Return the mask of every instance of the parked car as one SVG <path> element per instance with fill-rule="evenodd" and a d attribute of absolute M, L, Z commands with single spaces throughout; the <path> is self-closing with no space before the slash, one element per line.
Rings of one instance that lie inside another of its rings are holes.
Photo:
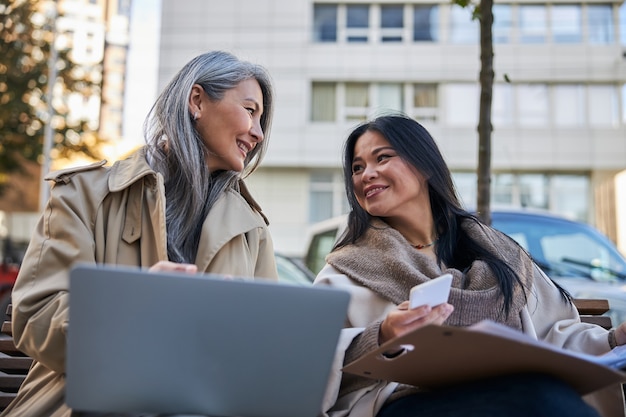
<path fill-rule="evenodd" d="M 279 253 L 275 253 L 276 264 L 280 283 L 299 285 L 311 285 L 315 277 L 315 275 L 298 259 Z"/>
<path fill-rule="evenodd" d="M 596 298 L 607 299 L 611 308 L 609 313 L 615 325 L 626 321 L 626 259 L 609 239 L 590 225 L 580 222 L 570 220 L 553 214 L 519 209 L 521 210 L 492 210 L 492 226 L 510 236 L 528 251 L 538 265 L 557 283 L 568 291 L 574 298 Z M 306 266 L 316 274 L 324 265 L 324 258 L 345 226 L 346 216 L 340 216 L 314 225 L 310 229 L 305 259 Z"/>

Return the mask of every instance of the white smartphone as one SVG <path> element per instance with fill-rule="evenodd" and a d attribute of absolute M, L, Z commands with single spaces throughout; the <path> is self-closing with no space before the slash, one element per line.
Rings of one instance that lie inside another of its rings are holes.
<path fill-rule="evenodd" d="M 451 274 L 447 273 L 431 280 L 417 285 L 412 288 L 410 292 L 410 308 L 412 309 L 424 305 L 428 305 L 432 307 L 443 303 L 448 300 L 452 279 L 453 278 Z"/>

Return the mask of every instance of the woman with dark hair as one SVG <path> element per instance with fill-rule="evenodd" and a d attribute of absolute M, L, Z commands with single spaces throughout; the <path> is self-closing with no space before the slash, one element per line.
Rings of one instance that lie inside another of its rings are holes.
<path fill-rule="evenodd" d="M 373 380 L 339 372 L 342 366 L 377 348 L 385 342 L 428 324 L 467 326 L 486 319 L 498 322 L 560 347 L 595 354 L 603 353 L 626 341 L 624 325 L 611 332 L 591 324 L 581 323 L 569 296 L 558 288 L 533 262 L 529 255 L 509 237 L 485 225 L 461 206 L 448 168 L 434 140 L 424 127 L 404 115 L 386 115 L 358 126 L 349 136 L 345 144 L 343 163 L 347 196 L 351 208 L 346 229 L 326 259 L 327 264 L 317 276 L 315 285 L 330 285 L 346 289 L 353 294 L 348 314 L 348 323 L 339 344 L 339 353 L 325 401 L 325 415 L 334 417 L 343 416 L 411 417 L 434 416 L 594 416 L 598 413 L 564 382 L 542 375 L 533 374 L 515 375 L 430 391 L 390 382 Z M 448 302 L 433 307 L 425 306 L 408 309 L 409 290 L 415 285 L 426 282 L 445 273 L 452 273 L 453 281 Z M 612 407 L 623 415 L 624 407 L 621 391 L 610 388 L 604 395 L 613 396 L 614 402 L 588 398 L 588 402 L 609 415 Z"/>
<path fill-rule="evenodd" d="M 69 288 L 69 270 L 75 263 L 110 264 L 141 267 L 154 271 L 204 272 L 241 277 L 277 280 L 272 242 L 265 217 L 246 189 L 242 179 L 255 169 L 265 152 L 273 107 L 272 85 L 268 73 L 260 66 L 240 60 L 228 52 L 214 51 L 195 57 L 178 72 L 157 99 L 145 122 L 146 145 L 126 159 L 105 168 L 105 161 L 82 168 L 73 168 L 52 174 L 49 178 L 54 183 L 49 200 L 31 240 L 12 294 L 13 312 L 13 336 L 17 347 L 35 360 L 16 398 L 4 412 L 3 416 L 46 416 L 69 417 L 73 413 L 64 402 L 66 337 L 68 328 Z"/>

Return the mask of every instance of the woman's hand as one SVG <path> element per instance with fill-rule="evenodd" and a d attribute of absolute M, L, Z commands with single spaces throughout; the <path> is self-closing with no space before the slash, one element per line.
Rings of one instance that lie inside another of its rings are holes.
<path fill-rule="evenodd" d="M 406 301 L 397 306 L 396 310 L 389 312 L 387 316 L 381 324 L 379 336 L 379 344 L 382 344 L 394 338 L 401 336 L 421 327 L 431 324 L 441 325 L 450 315 L 453 312 L 454 308 L 451 304 L 445 303 L 432 307 L 426 305 L 411 309 L 408 308 L 410 302 Z"/>
<path fill-rule="evenodd" d="M 159 261 L 151 267 L 149 269 L 150 272 L 183 272 L 193 274 L 197 272 L 197 266 L 193 264 L 188 264 L 178 263 L 167 261 Z"/>

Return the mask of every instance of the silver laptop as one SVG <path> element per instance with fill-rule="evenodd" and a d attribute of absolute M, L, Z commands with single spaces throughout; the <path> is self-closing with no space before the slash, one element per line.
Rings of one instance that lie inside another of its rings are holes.
<path fill-rule="evenodd" d="M 71 408 L 82 411 L 205 415 L 209 416 L 266 417 L 314 417 L 319 413 L 340 331 L 345 321 L 349 297 L 347 292 L 329 288 L 305 287 L 257 281 L 228 280 L 212 275 L 189 275 L 174 273 L 148 273 L 137 269 L 79 264 L 70 272 L 70 300 L 66 379 L 66 402 Z"/>

